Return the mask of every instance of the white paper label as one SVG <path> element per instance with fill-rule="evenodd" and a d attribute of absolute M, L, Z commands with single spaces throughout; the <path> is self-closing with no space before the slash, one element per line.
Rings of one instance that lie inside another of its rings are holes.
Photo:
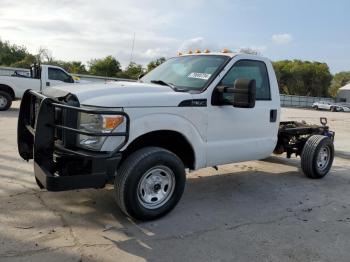
<path fill-rule="evenodd" d="M 193 78 L 207 80 L 211 77 L 211 74 L 203 73 L 202 73 L 193 72 L 189 74 L 188 77 L 189 78 Z"/>

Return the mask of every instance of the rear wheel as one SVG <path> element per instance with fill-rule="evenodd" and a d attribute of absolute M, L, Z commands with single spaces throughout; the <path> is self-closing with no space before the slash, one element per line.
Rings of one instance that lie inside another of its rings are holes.
<path fill-rule="evenodd" d="M 0 91 L 0 111 L 5 111 L 9 109 L 11 107 L 12 103 L 12 98 L 10 94 L 4 91 Z"/>
<path fill-rule="evenodd" d="M 324 177 L 329 172 L 333 162 L 334 156 L 334 148 L 333 143 L 331 139 L 325 136 L 319 135 L 314 135 L 309 138 L 304 146 L 301 156 L 301 166 L 304 173 L 307 177 L 315 179 L 319 179 Z"/>
<path fill-rule="evenodd" d="M 319 110 L 318 106 L 316 106 L 312 107 L 316 110 Z"/>
<path fill-rule="evenodd" d="M 117 171 L 115 182 L 115 192 L 116 202 L 124 213 L 136 219 L 143 220 L 151 220 L 163 216 L 174 208 L 180 199 L 183 193 L 185 185 L 185 169 L 182 162 L 176 155 L 169 151 L 158 147 L 147 147 L 137 151 L 128 157 Z"/>

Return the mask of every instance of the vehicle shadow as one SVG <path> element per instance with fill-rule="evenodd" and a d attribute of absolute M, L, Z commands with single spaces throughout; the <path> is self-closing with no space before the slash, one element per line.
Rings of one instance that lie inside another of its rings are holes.
<path fill-rule="evenodd" d="M 335 153 L 335 156 L 341 158 L 348 160 L 350 160 L 350 152 L 344 151 L 338 151 L 338 149 Z"/>

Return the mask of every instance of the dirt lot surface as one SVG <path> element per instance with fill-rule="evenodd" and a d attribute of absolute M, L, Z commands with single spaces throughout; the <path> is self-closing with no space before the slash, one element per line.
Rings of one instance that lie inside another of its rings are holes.
<path fill-rule="evenodd" d="M 283 109 L 282 120 L 298 120 L 302 119 L 317 123 L 320 116 L 327 116 L 332 130 L 336 131 L 336 157 L 331 174 L 322 180 L 311 180 L 304 177 L 299 168 L 299 158 L 288 159 L 273 156 L 265 161 L 255 161 L 223 166 L 219 166 L 219 171 L 210 168 L 189 174 L 184 195 L 178 206 L 167 217 L 151 222 L 143 223 L 131 221 L 122 214 L 114 203 L 112 186 L 101 190 L 84 190 L 68 192 L 51 193 L 38 189 L 33 177 L 33 163 L 21 160 L 17 152 L 16 139 L 16 127 L 19 103 L 17 101 L 12 110 L 0 113 L 0 207 L 0 261 L 205 261 L 350 261 L 350 114 L 325 112 L 296 109 Z"/>

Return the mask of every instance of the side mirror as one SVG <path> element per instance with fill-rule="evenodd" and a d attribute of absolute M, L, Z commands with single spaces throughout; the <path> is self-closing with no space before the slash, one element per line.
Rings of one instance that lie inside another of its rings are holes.
<path fill-rule="evenodd" d="M 255 107 L 256 95 L 256 81 L 251 79 L 237 79 L 234 84 L 234 87 L 228 87 L 222 86 L 218 87 L 218 91 L 223 94 L 228 93 L 233 94 L 233 97 L 232 104 L 234 107 L 243 108 L 253 108 Z"/>

